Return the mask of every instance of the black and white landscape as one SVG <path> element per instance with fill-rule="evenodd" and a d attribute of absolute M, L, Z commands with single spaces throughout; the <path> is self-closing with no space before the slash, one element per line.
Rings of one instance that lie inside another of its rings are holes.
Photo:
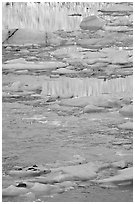
<path fill-rule="evenodd" d="M 52 2 L 2 2 L 2 9 L 2 165 L 3 169 L 2 180 L 2 202 L 133 202 L 133 196 L 133 2 L 127 2 L 98 2 Z"/>

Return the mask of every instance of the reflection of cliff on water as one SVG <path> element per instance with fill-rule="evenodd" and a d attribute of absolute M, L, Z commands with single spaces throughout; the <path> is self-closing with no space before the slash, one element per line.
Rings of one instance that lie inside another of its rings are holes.
<path fill-rule="evenodd" d="M 115 94 L 123 92 L 124 93 L 128 93 L 132 95 L 133 89 L 133 77 L 131 76 L 129 76 L 125 78 L 120 78 L 109 80 L 104 81 L 103 79 L 89 78 L 82 78 L 84 79 L 76 78 L 62 78 L 50 80 L 43 83 L 42 94 L 42 96 L 50 95 L 55 96 L 60 96 L 65 95 L 63 96 L 73 95 L 74 97 L 89 96 L 96 96 L 103 93 L 110 93 L 115 95 Z"/>
<path fill-rule="evenodd" d="M 23 2 L 15 2 L 11 4 L 9 4 L 3 3 L 2 8 L 3 17 L 2 20 L 3 29 L 6 28 L 10 29 L 13 28 L 25 28 L 38 29 L 46 31 L 54 31 L 63 29 L 64 30 L 74 30 L 79 29 L 79 25 L 83 17 L 94 14 L 97 14 L 97 9 L 101 8 L 107 5 L 107 3 L 78 2 L 43 2 L 37 3 Z M 78 16 L 72 16 L 72 14 L 82 14 Z"/>

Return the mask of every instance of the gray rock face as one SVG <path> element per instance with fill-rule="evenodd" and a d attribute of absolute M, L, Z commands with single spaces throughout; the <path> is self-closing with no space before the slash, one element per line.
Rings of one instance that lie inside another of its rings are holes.
<path fill-rule="evenodd" d="M 80 25 L 80 28 L 84 30 L 96 31 L 100 29 L 102 29 L 102 27 L 103 27 L 105 23 L 102 21 L 97 17 L 93 15 L 94 16 L 89 16 L 83 19 L 83 20 Z"/>

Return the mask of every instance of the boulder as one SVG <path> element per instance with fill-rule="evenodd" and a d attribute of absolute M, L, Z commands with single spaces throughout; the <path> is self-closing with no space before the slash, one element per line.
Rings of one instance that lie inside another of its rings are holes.
<path fill-rule="evenodd" d="M 133 105 L 131 104 L 126 106 L 125 106 L 119 110 L 119 113 L 125 117 L 132 118 L 133 116 Z"/>
<path fill-rule="evenodd" d="M 102 29 L 102 28 L 105 24 L 105 22 L 104 22 L 96 16 L 94 15 L 90 16 L 89 16 L 83 19 L 80 25 L 80 28 L 84 30 L 95 31 L 100 30 L 98 29 Z"/>

